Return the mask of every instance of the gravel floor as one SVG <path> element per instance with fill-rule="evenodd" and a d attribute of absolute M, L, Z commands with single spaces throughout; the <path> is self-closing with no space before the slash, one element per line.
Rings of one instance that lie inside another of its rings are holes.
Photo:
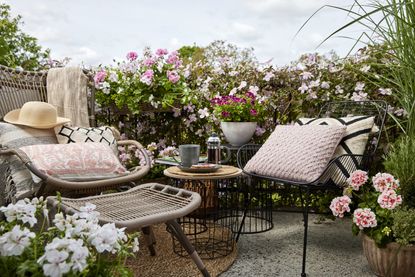
<path fill-rule="evenodd" d="M 238 243 L 238 257 L 232 266 L 219 277 L 244 276 L 300 276 L 301 269 L 303 229 L 302 220 L 302 213 L 277 212 L 273 214 L 274 220 L 274 228 L 266 233 L 242 235 Z M 333 221 L 328 219 L 322 223 L 317 223 L 318 215 L 310 214 L 306 270 L 307 276 L 354 276 L 363 277 L 374 276 L 371 272 L 363 255 L 360 239 L 351 234 L 351 219 L 346 219 Z"/>

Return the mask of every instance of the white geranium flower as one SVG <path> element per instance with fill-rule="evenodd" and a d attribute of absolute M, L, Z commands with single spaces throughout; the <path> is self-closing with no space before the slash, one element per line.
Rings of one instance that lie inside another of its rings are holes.
<path fill-rule="evenodd" d="M 231 96 L 237 93 L 237 88 L 233 88 L 230 92 L 229 95 Z"/>
<path fill-rule="evenodd" d="M 267 72 L 263 79 L 264 81 L 268 82 L 275 76 L 272 72 L 268 72 L 268 74 Z"/>
<path fill-rule="evenodd" d="M 199 118 L 207 118 L 209 116 L 209 112 L 207 108 L 202 108 L 204 109 L 200 109 L 198 110 L 199 116 Z"/>
<path fill-rule="evenodd" d="M 359 82 L 357 82 L 355 87 L 354 90 L 357 91 L 362 91 L 364 89 L 365 85 L 365 83 Z"/>
<path fill-rule="evenodd" d="M 1 255 L 6 256 L 16 256 L 21 255 L 26 247 L 30 245 L 30 239 L 35 237 L 35 233 L 31 232 L 28 228 L 24 227 L 23 230 L 20 225 L 15 225 L 12 230 L 4 234 L 0 238 L 0 249 Z"/>
<path fill-rule="evenodd" d="M 368 94 L 361 91 L 357 92 L 353 92 L 353 96 L 352 94 L 351 100 L 356 101 L 362 101 L 367 99 Z"/>
<path fill-rule="evenodd" d="M 392 94 L 392 90 L 389 88 L 379 88 L 379 90 L 378 90 L 380 94 L 390 96 Z"/>
<path fill-rule="evenodd" d="M 24 223 L 28 223 L 32 228 L 37 222 L 37 220 L 35 216 L 36 208 L 36 206 L 28 201 L 20 200 L 15 204 L 10 204 L 6 207 L 2 207 L 1 206 L 0 211 L 4 213 L 8 222 L 12 222 L 16 220 L 20 221 Z"/>
<path fill-rule="evenodd" d="M 313 77 L 314 77 L 312 73 L 310 72 L 305 71 L 300 74 L 300 75 L 302 79 L 303 80 L 307 80 L 312 78 Z"/>
<path fill-rule="evenodd" d="M 116 248 L 118 248 L 118 231 L 114 223 L 108 223 L 104 225 L 101 228 L 97 229 L 95 233 L 91 235 L 91 244 L 96 248 L 99 253 L 103 253 L 105 251 L 111 252 Z"/>
<path fill-rule="evenodd" d="M 88 248 L 83 245 L 83 241 L 80 239 L 76 240 L 72 240 L 72 242 L 69 246 L 69 249 L 72 253 L 71 257 L 72 269 L 75 271 L 82 272 L 87 266 L 87 257 L 89 256 L 89 252 Z"/>
<path fill-rule="evenodd" d="M 303 84 L 298 88 L 298 92 L 299 91 L 303 94 L 304 93 L 309 89 L 307 85 L 305 83 L 301 83 Z"/>
<path fill-rule="evenodd" d="M 320 86 L 321 88 L 325 89 L 329 89 L 330 88 L 330 84 L 328 82 L 324 81 L 323 81 Z"/>
<path fill-rule="evenodd" d="M 315 87 L 319 87 L 320 85 L 320 79 L 316 79 L 318 80 L 314 80 L 309 83 L 309 87 L 311 88 Z"/>
<path fill-rule="evenodd" d="M 133 246 L 132 251 L 135 253 L 139 251 L 139 242 L 137 237 L 135 237 L 133 241 L 133 245 L 132 243 Z"/>
<path fill-rule="evenodd" d="M 370 65 L 364 65 L 360 70 L 361 72 L 365 72 L 365 73 L 369 71 L 371 67 Z"/>
<path fill-rule="evenodd" d="M 117 82 L 118 80 L 118 76 L 115 72 L 111 72 L 109 76 L 109 80 L 112 82 Z"/>
<path fill-rule="evenodd" d="M 344 91 L 340 85 L 336 85 L 335 87 L 336 91 L 335 89 L 335 94 L 342 94 Z"/>
<path fill-rule="evenodd" d="M 247 82 L 245 81 L 241 81 L 240 86 L 239 84 L 238 90 L 240 90 L 246 87 L 247 86 Z"/>
<path fill-rule="evenodd" d="M 80 206 L 80 210 L 79 217 L 88 220 L 93 220 L 98 218 L 100 214 L 99 212 L 95 211 L 96 207 L 97 206 L 91 203 L 86 203 L 86 205 L 81 207 Z"/>
<path fill-rule="evenodd" d="M 124 227 L 122 228 L 117 228 L 117 234 L 118 240 L 125 241 L 129 240 L 128 239 L 125 233 L 125 229 L 127 228 Z"/>
<path fill-rule="evenodd" d="M 65 251 L 52 250 L 45 253 L 45 258 L 47 262 L 47 263 L 43 264 L 43 272 L 46 276 L 55 277 L 59 277 L 63 275 L 64 274 L 69 272 L 71 268 L 70 264 L 67 263 L 66 260 L 69 256 L 69 253 Z"/>

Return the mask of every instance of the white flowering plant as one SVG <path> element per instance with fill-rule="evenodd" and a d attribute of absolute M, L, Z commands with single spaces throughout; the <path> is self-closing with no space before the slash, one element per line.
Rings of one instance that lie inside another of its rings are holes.
<path fill-rule="evenodd" d="M 178 102 L 186 103 L 188 100 L 189 90 L 185 81 L 186 75 L 180 55 L 177 51 L 168 52 L 167 49 L 157 49 L 154 53 L 148 48 L 144 48 L 143 55 L 140 59 L 137 52 L 129 52 L 126 56 L 126 60 L 118 63 L 117 66 L 108 66 L 100 69 L 95 73 L 94 80 L 97 91 L 96 97 L 99 105 L 110 105 L 114 103 L 119 109 L 127 107 L 129 111 L 136 114 L 141 112 L 144 104 L 150 104 L 154 109 L 173 107 Z"/>
<path fill-rule="evenodd" d="M 348 212 L 351 212 L 351 204 L 354 204 L 353 219 L 353 225 L 352 230 L 355 235 L 362 231 L 371 238 L 379 245 L 384 245 L 395 240 L 401 234 L 395 234 L 393 230 L 394 224 L 393 218 L 403 200 L 400 194 L 400 188 L 399 181 L 395 177 L 388 173 L 378 173 L 371 178 L 372 186 L 368 185 L 369 178 L 367 172 L 361 170 L 357 170 L 351 174 L 348 180 L 348 185 L 344 190 L 344 195 L 333 199 L 330 205 L 330 208 L 334 216 L 341 218 Z"/>
<path fill-rule="evenodd" d="M 132 272 L 125 266 L 126 259 L 139 250 L 138 239 L 138 233 L 126 234 L 124 228 L 117 228 L 112 222 L 99 226 L 98 221 L 99 212 L 95 211 L 95 205 L 89 203 L 82 207 L 79 212 L 72 215 L 65 215 L 58 209 L 52 221 L 54 226 L 48 227 L 49 215 L 45 200 L 41 197 L 37 198 L 20 200 L 16 203 L 0 208 L 6 219 L 0 222 L 0 271 L 2 276 L 49 276 L 53 277 L 66 276 L 132 276 Z"/>

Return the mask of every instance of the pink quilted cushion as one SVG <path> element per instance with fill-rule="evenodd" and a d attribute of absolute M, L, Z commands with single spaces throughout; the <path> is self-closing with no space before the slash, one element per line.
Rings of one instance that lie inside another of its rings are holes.
<path fill-rule="evenodd" d="M 49 175 L 63 179 L 76 181 L 83 180 L 95 180 L 116 177 L 129 173 L 121 164 L 108 145 L 100 143 L 72 143 L 70 144 L 58 144 L 36 145 L 21 147 L 20 149 L 25 152 L 36 167 L 42 172 Z"/>
<path fill-rule="evenodd" d="M 345 132 L 346 126 L 306 125 L 304 126 L 278 126 L 259 150 L 248 162 L 244 168 L 246 172 L 287 180 L 305 182 L 310 182 L 315 180 L 321 175 Z"/>

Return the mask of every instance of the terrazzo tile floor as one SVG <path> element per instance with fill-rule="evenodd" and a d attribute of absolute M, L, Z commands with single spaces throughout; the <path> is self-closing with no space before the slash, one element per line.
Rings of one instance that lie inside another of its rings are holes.
<path fill-rule="evenodd" d="M 219 277 L 228 277 L 239 276 L 244 277 L 253 276 L 257 277 L 268 276 L 300 276 L 301 272 L 303 229 L 301 213 L 273 212 L 274 228 L 267 232 L 256 234 L 247 234 L 240 237 L 238 244 L 238 257 L 232 266 Z M 360 238 L 352 235 L 351 230 L 351 218 L 333 221 L 329 219 L 318 224 L 318 215 L 310 214 L 308 239 L 306 273 L 309 277 L 322 276 L 354 276 L 363 277 L 376 276 L 370 271 L 363 253 Z"/>

